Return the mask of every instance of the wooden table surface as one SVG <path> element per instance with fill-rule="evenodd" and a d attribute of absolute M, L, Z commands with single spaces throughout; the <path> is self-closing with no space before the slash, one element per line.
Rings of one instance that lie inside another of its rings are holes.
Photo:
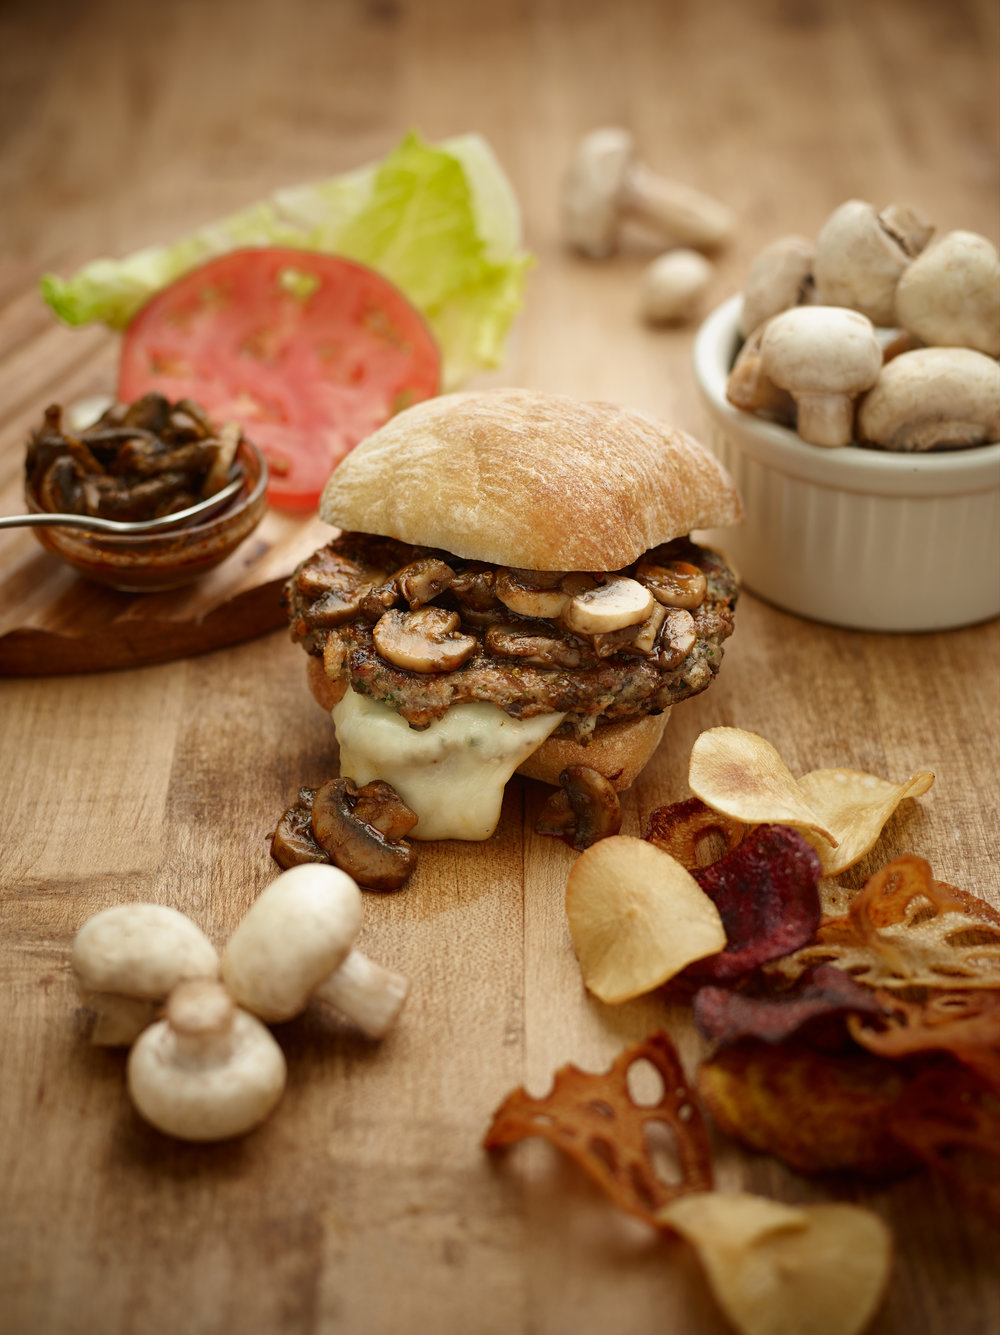
<path fill-rule="evenodd" d="M 479 1145 L 495 1106 L 518 1083 L 539 1094 L 562 1063 L 604 1069 L 626 1044 L 666 1026 L 690 1063 L 701 1050 L 686 1015 L 654 996 L 611 1009 L 583 992 L 562 901 L 571 851 L 532 832 L 545 790 L 514 781 L 496 835 L 485 843 L 422 845 L 413 883 L 399 896 L 366 897 L 364 942 L 374 956 L 412 976 L 412 998 L 396 1033 L 377 1047 L 317 1011 L 279 1029 L 291 1076 L 285 1100 L 265 1127 L 241 1142 L 207 1148 L 170 1143 L 140 1122 L 125 1098 L 122 1054 L 89 1047 L 67 960 L 74 931 L 91 912 L 124 899 L 151 899 L 188 911 L 220 944 L 274 873 L 264 837 L 298 788 L 336 772 L 329 725 L 306 692 L 301 652 L 281 633 L 162 666 L 91 675 L 10 679 L 0 683 L 0 809 L 3 813 L 0 960 L 0 1327 L 10 1335 L 410 1335 L 570 1335 L 725 1331 L 690 1252 L 618 1214 L 572 1166 L 536 1141 L 494 1163 Z M 535 267 L 503 368 L 482 381 L 621 400 L 698 433 L 703 425 L 689 367 L 692 327 L 653 332 L 637 320 L 637 279 L 653 252 L 638 244 L 604 265 L 567 255 L 558 236 L 558 182 L 576 136 L 602 122 L 630 125 L 652 165 L 725 198 L 740 214 L 739 239 L 718 263 L 711 303 L 736 291 L 754 250 L 783 231 L 815 232 L 835 205 L 850 197 L 917 203 L 938 223 L 1000 237 L 998 8 L 993 0 L 707 0 L 703 3 L 414 0 L 180 0 L 173 4 L 9 0 L 0 10 L 0 330 L 8 330 L 0 460 L 17 468 L 26 424 L 93 366 L 102 334 L 58 328 L 31 293 L 38 275 L 173 237 L 281 186 L 331 175 L 382 155 L 412 126 L 431 139 L 476 129 L 492 142 L 520 197 Z M 885 636 L 840 631 L 788 616 L 747 595 L 716 686 L 675 711 L 661 752 L 625 800 L 625 831 L 639 833 L 651 808 L 686 795 L 686 755 L 700 730 L 723 722 L 763 733 L 796 771 L 846 764 L 899 780 L 924 767 L 937 774 L 931 793 L 899 813 L 851 883 L 902 850 L 927 856 L 940 877 L 998 903 L 998 625 L 939 635 Z M 961 1335 L 1000 1329 L 995 1237 L 927 1175 L 871 1190 L 849 1180 L 820 1184 L 718 1141 L 717 1181 L 794 1202 L 838 1198 L 867 1202 L 892 1226 L 898 1246 L 890 1290 L 872 1331 Z"/>

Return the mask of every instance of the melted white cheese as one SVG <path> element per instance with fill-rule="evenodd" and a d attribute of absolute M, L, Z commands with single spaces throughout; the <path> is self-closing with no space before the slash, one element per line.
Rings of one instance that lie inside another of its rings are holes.
<path fill-rule="evenodd" d="M 427 840 L 442 839 L 482 840 L 491 836 L 499 819 L 505 785 L 519 765 L 540 746 L 565 717 L 563 713 L 547 713 L 531 719 L 514 719 L 487 702 L 464 703 L 450 708 L 445 716 L 422 730 L 413 729 L 391 707 L 355 693 L 350 687 L 331 711 L 340 748 L 341 774 L 360 786 L 378 778 L 390 783 L 419 817 L 411 837 Z"/>

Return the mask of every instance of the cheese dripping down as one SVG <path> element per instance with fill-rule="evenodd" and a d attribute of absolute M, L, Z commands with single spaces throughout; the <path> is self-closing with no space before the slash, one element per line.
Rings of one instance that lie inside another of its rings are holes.
<path fill-rule="evenodd" d="M 340 748 L 341 775 L 361 786 L 377 778 L 390 783 L 419 818 L 410 836 L 421 840 L 456 839 L 473 841 L 487 839 L 495 829 L 500 816 L 505 785 L 521 763 L 541 745 L 566 716 L 562 713 L 547 713 L 528 719 L 515 719 L 488 702 L 463 703 L 450 708 L 445 716 L 421 730 L 414 729 L 390 707 L 348 689 L 331 711 Z"/>

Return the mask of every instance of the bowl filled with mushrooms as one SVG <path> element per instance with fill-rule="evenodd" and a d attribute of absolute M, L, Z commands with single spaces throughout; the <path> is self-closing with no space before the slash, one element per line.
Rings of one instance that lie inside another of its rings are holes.
<path fill-rule="evenodd" d="M 915 209 L 851 200 L 833 212 L 815 239 L 788 235 L 769 245 L 751 262 L 743 292 L 723 303 L 704 321 L 694 343 L 694 369 L 709 423 L 709 443 L 733 476 L 744 498 L 746 523 L 723 538 L 727 553 L 748 589 L 787 611 L 839 626 L 872 631 L 926 631 L 965 626 L 1000 615 L 1000 260 L 990 240 L 959 230 L 939 236 Z"/>
<path fill-rule="evenodd" d="M 153 392 L 130 404 L 112 404 L 91 424 L 78 428 L 71 413 L 54 404 L 31 434 L 26 451 L 24 496 L 28 513 L 3 522 L 30 523 L 40 543 L 88 579 L 127 592 L 163 591 L 189 584 L 226 559 L 258 526 L 266 510 L 267 465 L 261 453 L 234 422 L 216 427 L 190 399 L 173 403 Z"/>

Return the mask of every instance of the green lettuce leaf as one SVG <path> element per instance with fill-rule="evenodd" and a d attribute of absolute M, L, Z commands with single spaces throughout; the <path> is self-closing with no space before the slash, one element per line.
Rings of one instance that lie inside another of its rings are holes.
<path fill-rule="evenodd" d="M 325 182 L 283 189 L 257 204 L 173 244 L 146 248 L 121 260 L 99 259 L 65 280 L 48 273 L 41 278 L 42 295 L 57 316 L 72 326 L 101 321 L 114 329 L 123 329 L 138 309 L 159 290 L 201 263 L 239 247 L 287 246 L 341 255 L 376 269 L 396 285 L 427 318 L 442 352 L 445 389 L 455 388 L 477 371 L 500 365 L 510 325 L 521 304 L 530 257 L 521 250 L 520 212 L 514 192 L 485 139 L 469 134 L 432 146 L 411 133 L 382 161 Z"/>

